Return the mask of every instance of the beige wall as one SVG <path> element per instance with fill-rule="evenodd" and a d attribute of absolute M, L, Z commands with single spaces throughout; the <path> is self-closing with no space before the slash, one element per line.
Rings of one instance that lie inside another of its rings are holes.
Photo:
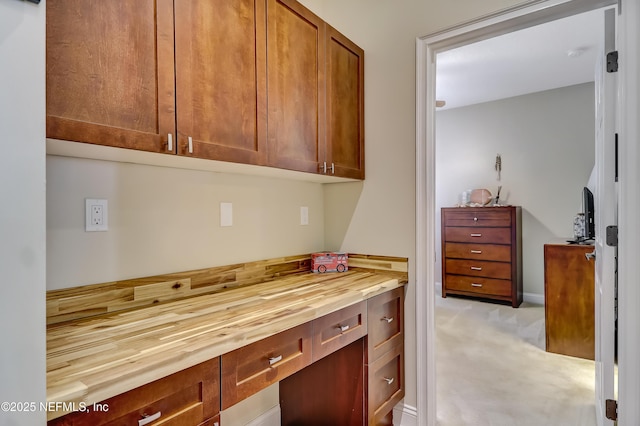
<path fill-rule="evenodd" d="M 465 107 L 440 111 L 436 115 L 436 207 L 453 207 L 458 201 L 458 194 L 466 189 L 486 188 L 495 195 L 498 185 L 502 185 L 501 200 L 510 204 L 522 206 L 523 220 L 523 282 L 524 292 L 544 297 L 543 244 L 558 238 L 567 238 L 573 236 L 573 219 L 576 213 L 581 211 L 582 188 L 587 185 L 595 160 L 595 98 L 593 82 L 579 85 Z M 494 170 L 496 153 L 501 153 L 503 169 L 500 182 Z M 440 214 L 437 218 L 437 264 L 440 265 Z M 437 271 L 437 281 L 441 279 L 441 271 Z"/>

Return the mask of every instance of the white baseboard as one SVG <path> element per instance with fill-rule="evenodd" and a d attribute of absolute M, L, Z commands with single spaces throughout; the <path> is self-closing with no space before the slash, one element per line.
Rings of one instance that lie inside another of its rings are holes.
<path fill-rule="evenodd" d="M 526 302 L 538 305 L 544 305 L 545 301 L 544 294 L 532 293 L 523 293 L 523 301 Z"/>
<path fill-rule="evenodd" d="M 417 408 L 400 403 L 393 408 L 393 422 L 394 426 L 417 426 Z"/>
<path fill-rule="evenodd" d="M 281 414 L 280 407 L 281 406 L 277 405 L 250 422 L 245 426 L 280 426 L 281 422 Z"/>

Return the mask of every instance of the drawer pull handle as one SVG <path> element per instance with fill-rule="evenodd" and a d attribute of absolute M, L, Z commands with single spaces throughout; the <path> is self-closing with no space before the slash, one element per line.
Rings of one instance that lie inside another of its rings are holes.
<path fill-rule="evenodd" d="M 383 380 L 386 381 L 388 385 L 390 385 L 394 382 L 394 378 L 390 378 L 384 377 Z"/>
<path fill-rule="evenodd" d="M 386 317 L 386 316 L 381 318 L 381 321 L 387 321 L 385 322 L 390 323 L 395 319 L 392 317 Z"/>
<path fill-rule="evenodd" d="M 338 328 L 339 328 L 341 332 L 341 333 L 346 331 L 351 327 L 348 325 L 338 325 L 337 329 Z"/>
<path fill-rule="evenodd" d="M 482 267 L 479 267 L 471 266 L 470 269 L 476 271 L 481 271 L 482 269 Z"/>
<path fill-rule="evenodd" d="M 473 237 L 482 237 L 482 234 L 480 233 L 471 233 L 470 236 Z"/>
<path fill-rule="evenodd" d="M 473 254 L 482 254 L 482 250 L 471 250 L 469 251 Z"/>
<path fill-rule="evenodd" d="M 273 365 L 278 362 L 282 360 L 282 355 L 281 355 L 274 357 L 270 357 L 269 360 L 269 364 L 272 365 Z"/>
<path fill-rule="evenodd" d="M 191 154 L 193 154 L 193 140 L 191 136 L 189 136 L 188 139 L 188 152 Z"/>
<path fill-rule="evenodd" d="M 475 283 L 471 283 L 471 286 L 474 287 L 482 287 L 482 284 Z"/>
<path fill-rule="evenodd" d="M 173 138 L 171 133 L 169 133 L 168 136 L 168 145 L 167 150 L 169 151 L 173 151 Z"/>
<path fill-rule="evenodd" d="M 161 412 L 159 411 L 153 415 L 149 415 L 143 414 L 143 419 L 138 420 L 138 424 L 139 426 L 143 426 L 148 424 L 160 418 L 161 416 Z"/>

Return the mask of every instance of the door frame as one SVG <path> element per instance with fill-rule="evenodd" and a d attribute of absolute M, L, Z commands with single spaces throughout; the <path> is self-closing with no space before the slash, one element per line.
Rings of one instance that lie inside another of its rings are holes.
<path fill-rule="evenodd" d="M 457 47 L 543 23 L 615 4 L 616 0 L 535 0 L 416 39 L 416 272 L 417 426 L 436 426 L 435 271 L 435 243 L 435 104 L 436 54 Z M 620 237 L 619 280 L 619 374 L 619 405 L 619 418 L 622 425 L 630 425 L 640 417 L 640 409 L 635 402 L 640 399 L 640 366 L 633 364 L 640 357 L 640 336 L 636 331 L 640 322 L 640 305 L 640 285 L 633 285 L 632 278 L 640 275 L 640 265 L 632 258 L 640 252 L 640 216 L 632 212 L 640 212 L 640 195 L 637 190 L 640 179 L 640 148 L 637 142 L 640 135 L 640 120 L 635 119 L 640 109 L 640 83 L 634 78 L 640 71 L 638 40 L 640 36 L 640 7 L 634 2 L 625 2 L 623 13 L 620 18 L 619 47 L 622 56 L 619 86 L 622 98 L 619 114 L 620 130 L 621 141 L 619 155 L 620 204 L 619 217 Z"/>

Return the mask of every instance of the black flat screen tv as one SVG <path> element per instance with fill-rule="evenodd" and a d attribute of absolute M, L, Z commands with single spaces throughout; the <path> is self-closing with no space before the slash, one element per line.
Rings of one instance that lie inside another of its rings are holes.
<path fill-rule="evenodd" d="M 584 240 L 591 240 L 595 239 L 595 214 L 594 197 L 592 192 L 585 186 L 583 189 L 583 209 L 585 220 L 585 231 Z"/>

